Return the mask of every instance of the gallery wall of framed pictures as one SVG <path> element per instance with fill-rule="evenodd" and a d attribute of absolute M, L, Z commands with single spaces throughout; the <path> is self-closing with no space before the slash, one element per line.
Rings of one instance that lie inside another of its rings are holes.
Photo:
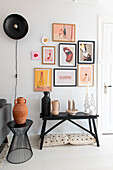
<path fill-rule="evenodd" d="M 52 83 L 54 87 L 86 87 L 88 84 L 90 88 L 94 86 L 94 75 L 95 53 L 95 41 L 89 40 L 80 40 L 76 41 L 76 24 L 52 23 L 52 41 L 58 44 L 52 46 L 48 44 L 51 42 L 51 38 L 47 35 L 42 36 L 41 41 L 45 46 L 42 46 L 42 61 L 42 65 L 50 66 L 51 64 L 52 68 L 35 68 L 34 75 L 34 90 L 37 91 L 52 91 Z M 40 60 L 41 56 L 39 51 L 35 51 L 33 52 L 32 53 L 32 59 L 35 60 Z M 56 63 L 56 59 L 58 62 L 58 66 L 53 67 Z M 56 56 L 56 48 L 58 48 L 58 56 Z"/>

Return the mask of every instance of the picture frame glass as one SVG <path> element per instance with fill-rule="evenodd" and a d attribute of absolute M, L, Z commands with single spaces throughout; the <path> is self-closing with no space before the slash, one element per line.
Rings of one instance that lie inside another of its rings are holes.
<path fill-rule="evenodd" d="M 94 65 L 78 65 L 79 69 L 78 70 L 78 80 L 79 78 L 78 82 L 78 86 L 85 86 L 89 85 L 90 86 L 94 86 Z"/>
<path fill-rule="evenodd" d="M 64 42 L 75 42 L 76 29 L 76 25 L 74 24 L 65 24 L 59 23 L 61 24 L 55 23 L 53 23 L 53 41 L 57 41 L 61 42 L 59 41 Z"/>
<path fill-rule="evenodd" d="M 34 73 L 35 71 L 34 80 L 34 90 L 37 91 L 52 91 L 52 69 L 50 68 L 35 68 Z"/>
<path fill-rule="evenodd" d="M 76 79 L 76 69 L 54 69 L 54 86 L 61 86 L 59 87 L 64 86 L 64 87 L 67 86 L 76 86 L 76 82 L 77 84 Z"/>
<path fill-rule="evenodd" d="M 69 67 L 76 67 L 76 44 L 68 44 L 62 43 L 64 44 L 59 44 L 59 66 L 64 67 L 64 66 Z"/>
<path fill-rule="evenodd" d="M 93 64 L 94 63 L 95 55 L 95 42 L 93 41 L 78 41 L 78 63 L 81 64 Z"/>

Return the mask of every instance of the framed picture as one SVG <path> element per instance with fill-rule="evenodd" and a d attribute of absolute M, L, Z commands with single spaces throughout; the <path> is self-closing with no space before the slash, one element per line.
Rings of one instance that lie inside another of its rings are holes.
<path fill-rule="evenodd" d="M 40 58 L 40 51 L 32 51 L 32 60 L 40 60 L 41 56 Z"/>
<path fill-rule="evenodd" d="M 95 58 L 95 41 L 78 41 L 78 63 L 81 64 L 93 64 L 95 61 L 94 62 Z"/>
<path fill-rule="evenodd" d="M 88 65 L 78 65 L 78 77 L 77 75 L 78 79 L 78 86 L 85 86 L 89 85 L 90 86 L 94 86 L 94 65 L 90 65 L 86 64 Z"/>
<path fill-rule="evenodd" d="M 55 68 L 54 71 L 54 86 L 59 87 L 70 87 L 68 86 L 72 87 L 77 85 L 77 70 L 75 69 L 61 69 Z"/>
<path fill-rule="evenodd" d="M 55 63 L 55 46 L 42 46 L 42 64 L 50 65 L 54 65 Z"/>
<path fill-rule="evenodd" d="M 34 71 L 34 91 L 52 91 L 52 69 L 50 68 L 35 68 Z"/>
<path fill-rule="evenodd" d="M 67 66 L 65 67 L 76 67 L 76 44 L 61 43 L 59 45 L 59 66 L 63 67 Z"/>
<path fill-rule="evenodd" d="M 61 24 L 57 23 L 53 23 L 53 41 L 62 42 L 75 42 L 75 37 L 76 33 L 75 35 L 76 29 L 76 25 L 74 24 L 65 24 L 59 23 Z"/>

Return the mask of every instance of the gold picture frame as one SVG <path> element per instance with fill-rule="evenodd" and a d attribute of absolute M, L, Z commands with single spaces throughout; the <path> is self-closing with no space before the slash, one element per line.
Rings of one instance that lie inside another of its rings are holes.
<path fill-rule="evenodd" d="M 42 46 L 42 64 L 50 65 L 54 65 L 55 63 L 55 46 Z"/>
<path fill-rule="evenodd" d="M 52 38 L 54 42 L 75 42 L 76 40 L 76 25 L 74 24 L 69 24 L 57 23 L 53 23 L 52 27 L 53 31 Z"/>
<path fill-rule="evenodd" d="M 34 91 L 43 91 L 41 92 L 46 91 L 52 91 L 52 68 L 34 68 Z"/>
<path fill-rule="evenodd" d="M 77 75 L 78 78 L 77 83 L 78 81 L 78 86 L 81 87 L 87 87 L 85 86 L 93 87 L 94 85 L 94 65 L 92 64 L 79 64 L 78 67 L 78 77 Z"/>

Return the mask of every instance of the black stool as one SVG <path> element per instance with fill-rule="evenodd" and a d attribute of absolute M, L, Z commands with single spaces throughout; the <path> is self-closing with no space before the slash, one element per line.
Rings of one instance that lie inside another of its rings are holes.
<path fill-rule="evenodd" d="M 7 124 L 10 129 L 14 134 L 9 150 L 7 157 L 7 161 L 14 164 L 19 164 L 27 161 L 31 158 L 33 154 L 30 143 L 28 137 L 27 132 L 31 126 L 33 122 L 32 120 L 27 119 L 25 124 L 23 124 L 19 125 L 14 122 L 16 121 L 12 121 Z"/>

